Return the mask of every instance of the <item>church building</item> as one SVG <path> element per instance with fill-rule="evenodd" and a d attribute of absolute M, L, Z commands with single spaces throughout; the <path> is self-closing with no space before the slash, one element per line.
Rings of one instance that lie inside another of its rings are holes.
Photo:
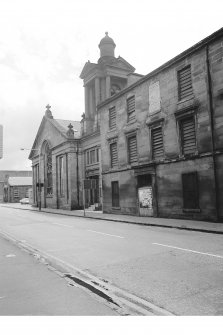
<path fill-rule="evenodd" d="M 74 210 L 86 206 L 96 210 L 101 209 L 106 213 L 127 214 L 145 216 L 181 218 L 199 220 L 223 221 L 223 27 L 145 76 L 135 73 L 134 67 L 121 57 L 115 57 L 115 42 L 106 34 L 99 43 L 100 57 L 96 63 L 86 62 L 80 75 L 84 83 L 85 97 L 85 111 L 81 121 L 55 119 L 48 104 L 29 157 L 32 161 L 33 173 L 34 202 L 36 206 L 41 202 L 43 207 Z M 38 183 L 43 185 L 39 193 Z"/>
<path fill-rule="evenodd" d="M 142 76 L 134 73 L 135 69 L 122 57 L 115 57 L 115 44 L 112 38 L 111 39 L 106 31 L 105 37 L 99 42 L 100 56 L 97 63 L 86 62 L 79 77 L 83 80 L 85 92 L 85 112 L 82 116 L 82 121 L 78 121 L 55 119 L 52 114 L 50 105 L 46 105 L 46 111 L 38 131 L 31 151 L 29 157 L 32 161 L 33 175 L 33 193 L 34 205 L 38 206 L 40 198 L 41 200 L 41 206 L 45 207 L 71 210 L 75 209 L 82 208 L 84 200 L 86 208 L 90 206 L 96 209 L 102 209 L 102 186 L 101 153 L 100 118 L 97 107 L 101 102 L 112 96 L 141 78 Z M 84 180 L 88 180 L 92 181 L 89 188 L 85 190 L 85 197 L 83 197 L 84 184 Z M 43 183 L 40 193 L 37 183 Z"/>

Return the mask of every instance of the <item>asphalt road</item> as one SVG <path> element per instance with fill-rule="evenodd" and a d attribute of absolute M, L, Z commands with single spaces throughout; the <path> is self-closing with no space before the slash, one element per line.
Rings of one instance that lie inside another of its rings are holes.
<path fill-rule="evenodd" d="M 22 250 L 0 236 L 0 315 L 4 316 L 8 315 L 13 316 L 26 315 L 24 316 L 36 315 L 41 315 L 48 316 L 52 315 L 75 316 L 88 316 L 119 315 L 115 311 L 93 297 L 79 288 L 72 286 L 62 277 L 23 250 Z"/>
<path fill-rule="evenodd" d="M 0 207 L 0 232 L 8 233 L 15 238 L 53 257 L 55 261 L 57 260 L 104 280 L 124 290 L 167 310 L 176 315 L 223 315 L 223 236 L 220 235 L 153 227 L 149 227 L 113 222 L 83 218 L 61 216 L 53 214 L 25 211 Z"/>

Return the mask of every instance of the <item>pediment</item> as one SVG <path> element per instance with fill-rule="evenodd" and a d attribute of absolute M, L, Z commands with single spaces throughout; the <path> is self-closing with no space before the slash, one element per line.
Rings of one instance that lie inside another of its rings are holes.
<path fill-rule="evenodd" d="M 36 135 L 32 148 L 30 152 L 29 159 L 32 159 L 33 156 L 38 155 L 38 151 L 42 146 L 42 145 L 46 140 L 48 143 L 50 148 L 62 143 L 66 141 L 68 139 L 67 138 L 62 131 L 54 125 L 54 119 L 50 119 L 44 116 L 42 120 Z"/>
<path fill-rule="evenodd" d="M 84 66 L 80 75 L 80 78 L 83 79 L 84 79 L 91 70 L 97 67 L 97 64 L 93 63 L 92 63 L 88 61 L 89 62 L 86 62 Z"/>

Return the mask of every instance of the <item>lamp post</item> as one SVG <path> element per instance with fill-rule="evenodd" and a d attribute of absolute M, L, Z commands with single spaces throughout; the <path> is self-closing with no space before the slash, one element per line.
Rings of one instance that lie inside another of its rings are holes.
<path fill-rule="evenodd" d="M 40 171 L 40 158 L 41 148 L 37 149 L 33 149 L 21 148 L 20 150 L 36 151 L 40 152 L 39 153 L 39 166 L 38 181 L 38 201 L 39 199 L 38 203 L 39 211 L 41 211 L 41 186 Z"/>

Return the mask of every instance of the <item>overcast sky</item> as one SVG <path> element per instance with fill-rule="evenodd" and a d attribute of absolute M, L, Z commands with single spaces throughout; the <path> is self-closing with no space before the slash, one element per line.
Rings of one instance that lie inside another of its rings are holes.
<path fill-rule="evenodd" d="M 116 43 L 115 57 L 121 56 L 136 68 L 137 73 L 146 74 L 178 54 L 222 27 L 223 18 L 222 14 L 223 0 L 190 0 L 184 1 L 168 0 L 114 0 L 110 1 L 102 0 L 0 0 L 0 123 L 4 128 L 4 157 L 0 161 L 0 169 L 31 169 L 31 162 L 27 159 L 29 152 L 20 151 L 21 147 L 31 148 L 40 123 L 45 112 L 45 107 L 49 102 L 54 118 L 80 120 L 84 109 L 84 93 L 83 84 L 79 76 L 86 61 L 97 62 L 99 55 L 98 45 L 106 30 Z"/>

